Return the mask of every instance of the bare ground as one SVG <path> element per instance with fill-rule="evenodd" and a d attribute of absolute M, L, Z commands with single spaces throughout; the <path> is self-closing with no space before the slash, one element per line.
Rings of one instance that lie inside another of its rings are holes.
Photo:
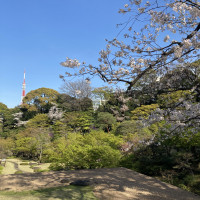
<path fill-rule="evenodd" d="M 71 182 L 78 179 L 90 179 L 94 184 L 94 193 L 99 199 L 106 200 L 172 200 L 200 200 L 200 197 L 196 195 L 178 188 L 169 184 L 162 182 L 151 177 L 146 176 L 125 168 L 109 168 L 111 169 L 104 168 L 106 169 L 84 170 L 64 171 L 54 172 L 34 173 L 18 174 L 4 175 L 0 176 L 0 190 L 9 190 L 13 191 L 32 190 L 42 188 L 62 186 L 67 185 Z M 61 183 L 61 179 L 68 179 L 67 183 Z"/>

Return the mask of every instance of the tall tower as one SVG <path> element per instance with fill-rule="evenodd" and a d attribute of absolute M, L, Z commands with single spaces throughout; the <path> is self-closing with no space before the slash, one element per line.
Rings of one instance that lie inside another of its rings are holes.
<path fill-rule="evenodd" d="M 25 70 L 24 73 L 24 80 L 22 86 L 22 93 L 21 100 L 21 104 L 23 104 L 23 99 L 25 96 L 25 90 L 26 86 L 25 79 Z"/>

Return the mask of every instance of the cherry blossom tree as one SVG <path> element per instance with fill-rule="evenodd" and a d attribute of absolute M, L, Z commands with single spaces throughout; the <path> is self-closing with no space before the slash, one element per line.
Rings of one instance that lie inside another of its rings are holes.
<path fill-rule="evenodd" d="M 145 75 L 148 75 L 156 72 L 158 77 L 164 73 L 174 64 L 191 62 L 199 58 L 200 38 L 200 3 L 196 0 L 165 0 L 161 1 L 153 0 L 144 2 L 141 0 L 129 0 L 119 12 L 119 13 L 127 15 L 127 21 L 121 24 L 121 30 L 117 38 L 107 42 L 107 45 L 105 49 L 100 51 L 99 65 L 95 66 L 91 64 L 87 65 L 85 62 L 81 63 L 75 59 L 66 58 L 66 60 L 60 64 L 68 69 L 63 77 L 61 74 L 61 78 L 66 78 L 64 77 L 87 75 L 89 79 L 92 76 L 97 75 L 104 81 L 110 83 L 117 83 L 121 82 L 126 83 L 127 91 L 131 90 L 136 83 Z"/>
<path fill-rule="evenodd" d="M 90 85 L 89 81 L 85 80 L 77 80 L 75 81 L 65 81 L 61 88 L 60 88 L 62 92 L 78 99 L 82 99 L 87 97 L 87 98 L 91 97 L 92 91 L 92 89 Z"/>

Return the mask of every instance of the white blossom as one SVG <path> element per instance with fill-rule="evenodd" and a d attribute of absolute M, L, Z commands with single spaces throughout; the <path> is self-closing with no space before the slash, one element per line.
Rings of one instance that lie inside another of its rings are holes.
<path fill-rule="evenodd" d="M 164 39 L 164 42 L 168 42 L 168 41 L 170 38 L 169 34 L 168 36 L 167 34 Z"/>
<path fill-rule="evenodd" d="M 67 67 L 72 68 L 80 66 L 80 64 L 78 60 L 76 59 L 71 59 L 67 57 L 66 56 L 66 61 L 65 62 L 61 62 L 61 65 Z"/>
<path fill-rule="evenodd" d="M 182 48 L 178 46 L 175 46 L 174 50 L 174 54 L 175 58 L 178 58 L 182 56 Z"/>
<path fill-rule="evenodd" d="M 99 54 L 101 55 L 101 58 L 106 58 L 108 54 L 108 52 L 104 50 L 101 50 Z"/>
<path fill-rule="evenodd" d="M 184 48 L 190 48 L 192 45 L 191 41 L 188 39 L 187 39 L 183 41 Z"/>
<path fill-rule="evenodd" d="M 144 63 L 144 59 L 140 58 L 136 61 L 138 61 L 138 63 Z"/>
<path fill-rule="evenodd" d="M 50 109 L 48 115 L 48 117 L 52 120 L 58 120 L 62 118 L 63 114 L 63 113 L 62 109 L 58 108 L 56 104 L 54 104 Z"/>
<path fill-rule="evenodd" d="M 81 91 L 79 90 L 75 90 L 75 92 L 77 95 L 81 94 Z"/>

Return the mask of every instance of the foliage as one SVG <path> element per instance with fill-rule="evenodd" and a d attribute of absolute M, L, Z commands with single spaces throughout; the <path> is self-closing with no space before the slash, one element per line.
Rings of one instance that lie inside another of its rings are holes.
<path fill-rule="evenodd" d="M 147 119 L 151 113 L 152 112 L 158 108 L 158 104 L 153 104 L 149 105 L 142 105 L 141 107 L 137 107 L 135 110 L 131 111 L 132 115 L 133 115 L 131 119 L 134 120 L 140 120 L 144 118 L 145 119 Z"/>
<path fill-rule="evenodd" d="M 84 61 L 82 64 L 77 60 L 68 58 L 60 64 L 68 69 L 65 74 L 70 77 L 73 76 L 88 76 L 92 77 L 95 75 L 100 77 L 104 82 L 113 83 L 117 83 L 121 82 L 126 84 L 128 92 L 144 75 L 150 75 L 156 72 L 157 77 L 158 77 L 167 71 L 169 67 L 176 63 L 190 62 L 194 56 L 194 58 L 199 58 L 199 32 L 200 28 L 199 19 L 199 14 L 200 10 L 198 2 L 194 0 L 179 1 L 173 0 L 158 1 L 154 0 L 145 2 L 140 0 L 135 1 L 129 0 L 120 11 L 118 12 L 127 16 L 127 20 L 123 23 L 119 23 L 122 27 L 120 33 L 124 33 L 122 36 L 109 41 L 105 49 L 100 51 L 100 56 L 98 60 L 100 64 L 96 66 L 91 64 L 86 65 Z M 136 23 L 140 23 L 139 27 Z"/>
<path fill-rule="evenodd" d="M 38 114 L 35 116 L 31 119 L 30 119 L 26 125 L 28 127 L 48 127 L 49 125 L 49 120 L 47 115 L 45 114 Z"/>
<path fill-rule="evenodd" d="M 67 125 L 64 123 L 58 120 L 53 124 L 52 128 L 53 132 L 53 138 L 54 140 L 60 137 L 65 136 L 66 133 L 67 135 Z"/>
<path fill-rule="evenodd" d="M 113 92 L 113 89 L 106 86 L 102 87 L 95 88 L 92 92 L 92 93 L 96 99 L 105 100 L 109 100 L 110 97 Z"/>
<path fill-rule="evenodd" d="M 104 131 L 109 132 L 112 130 L 113 126 L 116 122 L 116 120 L 113 116 L 113 115 L 107 112 L 99 112 L 97 118 L 97 125 L 103 129 Z"/>
<path fill-rule="evenodd" d="M 0 134 L 5 137 L 7 137 L 9 131 L 15 127 L 15 119 L 13 115 L 15 113 L 20 110 L 16 109 L 18 108 L 13 109 L 9 109 L 5 104 L 1 103 L 0 104 Z"/>
<path fill-rule="evenodd" d="M 67 112 L 80 111 L 90 111 L 88 110 L 92 109 L 92 100 L 87 97 L 81 98 L 82 99 L 77 99 L 74 97 L 72 97 L 66 94 L 59 94 L 58 97 L 57 102 L 59 107 L 63 109 L 63 110 Z"/>
<path fill-rule="evenodd" d="M 61 138 L 54 142 L 54 150 L 50 153 L 52 162 L 53 162 L 50 168 L 55 170 L 64 169 L 74 169 L 93 168 L 108 167 L 112 167 L 116 166 L 120 159 L 121 155 L 120 151 L 118 149 L 121 143 L 115 135 L 109 134 L 109 135 L 103 132 L 96 132 L 94 131 L 89 134 L 83 135 L 76 133 L 68 134 L 67 139 Z"/>
<path fill-rule="evenodd" d="M 24 172 L 20 170 L 17 171 L 13 174 L 22 174 Z"/>
<path fill-rule="evenodd" d="M 63 119 L 63 122 L 66 123 L 67 129 L 69 131 L 73 131 L 78 132 L 76 131 L 81 131 L 82 133 L 89 132 L 91 127 L 93 118 L 92 119 L 92 114 L 89 112 L 66 112 Z"/>
<path fill-rule="evenodd" d="M 40 88 L 27 93 L 20 108 L 23 114 L 23 120 L 29 120 L 24 128 L 15 127 L 15 121 L 21 117 L 12 116 L 18 112 L 19 108 L 8 109 L 6 105 L 0 103 L 0 134 L 8 139 L 0 138 L 0 151 L 7 155 L 12 154 L 41 161 L 52 161 L 51 169 L 58 170 L 124 166 L 148 175 L 159 177 L 163 180 L 185 189 L 199 193 L 199 183 L 200 171 L 199 167 L 200 159 L 200 84 L 199 77 L 200 73 L 199 60 L 193 61 L 199 58 L 199 43 L 200 35 L 199 13 L 200 9 L 197 1 L 192 0 L 181 1 L 171 0 L 143 2 L 139 0 L 130 1 L 118 12 L 129 16 L 120 33 L 124 32 L 124 38 L 120 35 L 116 38 L 108 42 L 106 48 L 100 52 L 99 66 L 80 64 L 78 60 L 68 58 L 60 64 L 67 68 L 66 76 L 89 76 L 86 80 L 73 82 L 65 82 L 64 86 L 66 94 L 60 94 L 56 91 L 48 88 Z M 106 103 L 97 110 L 95 125 L 90 96 L 91 90 L 89 79 L 95 75 L 99 76 L 104 81 L 110 83 L 125 83 L 126 92 L 119 89 L 115 91 L 106 87 L 97 88 L 93 90 L 93 95 L 101 99 L 105 99 Z M 140 26 L 134 25 L 137 20 L 141 22 Z M 55 112 L 54 107 L 60 112 Z M 105 131 L 91 129 L 100 129 Z"/>
<path fill-rule="evenodd" d="M 124 121 L 121 123 L 119 125 L 116 129 L 115 133 L 116 135 L 120 135 L 127 136 L 129 134 L 134 134 L 134 133 L 138 134 L 138 132 L 142 129 L 142 125 L 141 123 L 136 121 L 131 120 L 129 121 Z"/>
<path fill-rule="evenodd" d="M 192 99 L 192 92 L 188 90 L 177 90 L 179 91 L 172 92 L 165 94 L 158 95 L 158 99 L 157 102 L 161 108 L 175 107 L 179 104 L 180 104 L 181 101 L 188 99 Z"/>
<path fill-rule="evenodd" d="M 24 111 L 24 118 L 30 119 L 31 118 L 38 113 L 48 113 L 48 112 L 52 105 L 52 103 L 55 103 L 57 99 L 57 97 L 59 93 L 56 91 L 52 89 L 48 88 L 38 88 L 40 89 L 33 90 L 28 93 L 23 99 L 23 103 L 21 106 L 22 111 Z"/>
<path fill-rule="evenodd" d="M 41 162 L 43 158 L 43 156 L 48 148 L 50 148 L 50 142 L 51 136 L 50 138 L 49 130 L 44 127 L 27 127 L 26 129 L 21 132 L 19 132 L 16 136 L 14 152 L 17 156 L 30 159 L 31 158 L 36 158 Z"/>
<path fill-rule="evenodd" d="M 123 144 L 121 149 L 125 152 L 130 152 L 130 150 L 135 151 L 146 146 L 148 146 L 150 140 L 151 141 L 153 137 L 154 139 L 154 132 L 153 132 L 149 129 L 143 126 L 141 122 L 140 121 L 136 121 L 130 120 L 132 121 L 125 121 L 119 124 L 119 125 L 116 129 L 115 134 L 123 136 L 124 144 Z"/>
<path fill-rule="evenodd" d="M 193 70 L 193 64 L 188 64 L 186 65 L 177 65 L 176 68 L 169 71 L 162 77 L 161 77 L 157 87 L 160 93 L 174 92 L 178 90 L 188 90 L 195 86 L 196 82 L 198 78 L 198 74 Z"/>
<path fill-rule="evenodd" d="M 5 139 L 4 138 L 0 138 L 0 158 L 5 158 L 12 155 L 12 151 L 13 149 L 14 143 L 13 139 L 9 138 Z"/>

